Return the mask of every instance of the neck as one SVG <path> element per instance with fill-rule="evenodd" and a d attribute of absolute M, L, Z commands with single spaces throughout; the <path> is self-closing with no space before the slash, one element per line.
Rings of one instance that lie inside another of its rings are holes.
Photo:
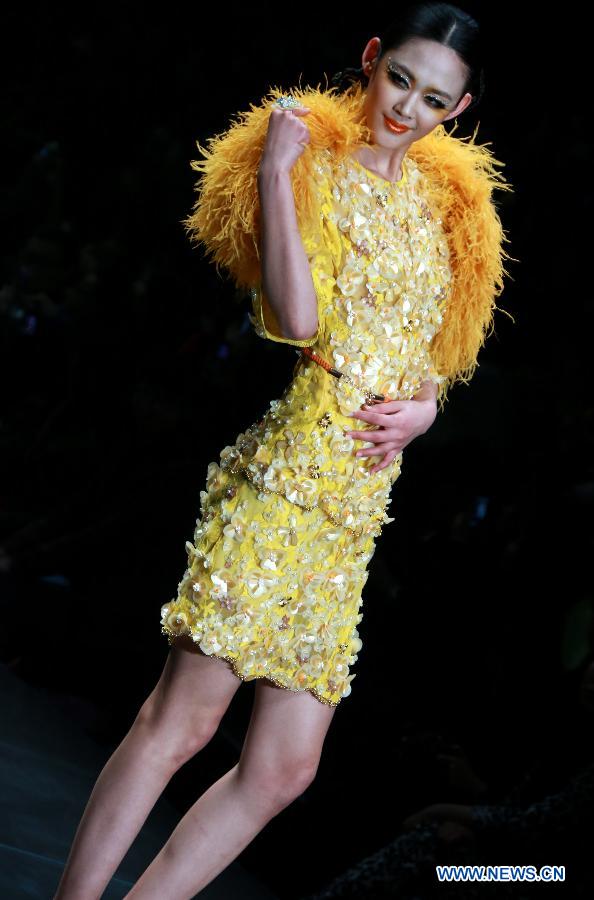
<path fill-rule="evenodd" d="M 405 154 L 405 150 L 388 150 L 375 144 L 364 144 L 355 148 L 353 155 L 361 164 L 375 172 L 382 177 L 390 181 L 399 181 L 402 177 L 402 165 Z"/>

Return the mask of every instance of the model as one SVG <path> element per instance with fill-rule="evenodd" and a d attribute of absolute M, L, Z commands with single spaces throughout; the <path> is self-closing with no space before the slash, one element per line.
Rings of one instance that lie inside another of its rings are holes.
<path fill-rule="evenodd" d="M 161 627 L 171 646 L 161 678 L 98 779 L 78 829 L 56 899 L 98 899 L 173 773 L 210 740 L 241 682 L 256 680 L 253 712 L 239 762 L 197 800 L 129 894 L 128 898 L 190 899 L 233 861 L 263 827 L 313 782 L 328 727 L 339 703 L 351 693 L 359 649 L 362 595 L 377 537 L 386 523 L 391 488 L 401 472 L 404 447 L 429 429 L 454 382 L 469 382 L 493 320 L 496 298 L 503 288 L 504 233 L 492 197 L 494 187 L 510 190 L 487 147 L 454 137 L 443 126 L 479 101 L 483 86 L 478 25 L 465 13 L 450 4 L 428 3 L 405 8 L 382 37 L 372 37 L 364 48 L 361 69 L 348 88 L 272 90 L 262 103 L 241 114 L 223 134 L 212 137 L 193 168 L 200 173 L 194 209 L 184 222 L 191 239 L 251 297 L 255 330 L 263 338 L 292 345 L 299 354 L 290 384 L 263 416 L 209 464 L 193 541 L 187 541 L 187 566 L 175 596 L 162 607 Z"/>

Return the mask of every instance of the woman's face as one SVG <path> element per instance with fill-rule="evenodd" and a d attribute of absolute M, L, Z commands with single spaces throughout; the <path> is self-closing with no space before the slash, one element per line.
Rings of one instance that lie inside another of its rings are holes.
<path fill-rule="evenodd" d="M 374 143 L 386 149 L 404 149 L 430 132 L 438 125 L 460 114 L 472 100 L 472 95 L 467 92 L 462 95 L 467 74 L 466 67 L 456 52 L 438 42 L 421 38 L 412 38 L 393 50 L 388 51 L 378 60 L 381 44 L 380 39 L 375 37 L 368 42 L 362 58 L 364 73 L 369 77 L 364 106 L 367 124 L 374 136 Z M 410 128 L 400 134 L 390 130 L 385 117 Z"/>

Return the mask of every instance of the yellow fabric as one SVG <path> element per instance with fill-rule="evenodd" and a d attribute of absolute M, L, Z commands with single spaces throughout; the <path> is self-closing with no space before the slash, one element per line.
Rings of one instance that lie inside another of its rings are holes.
<path fill-rule="evenodd" d="M 320 210 L 319 230 L 306 234 L 304 242 L 319 306 L 315 350 L 346 374 L 339 381 L 311 360 L 298 359 L 291 383 L 264 415 L 221 452 L 219 463 L 211 462 L 193 542 L 187 542 L 188 565 L 175 597 L 162 607 L 162 629 L 172 643 L 179 635 L 190 635 L 202 652 L 227 660 L 237 675 L 246 680 L 265 677 L 290 690 L 307 691 L 331 706 L 350 694 L 357 654 L 362 644 L 357 628 L 368 564 L 383 525 L 394 521 L 387 513 L 391 489 L 401 472 L 402 452 L 383 471 L 369 473 L 378 457 L 355 457 L 354 450 L 367 444 L 344 435 L 344 429 L 367 431 L 371 426 L 350 416 L 364 402 L 366 389 L 409 400 L 426 379 L 442 382 L 430 355 L 430 341 L 443 322 L 452 286 L 448 244 L 441 222 L 425 203 L 426 179 L 414 160 L 407 161 L 403 181 L 392 186 L 350 158 L 339 164 L 327 149 L 316 153 L 312 173 Z M 262 313 L 262 296 L 257 285 L 254 300 L 256 330 L 265 338 L 275 331 L 273 320 Z M 278 335 L 272 339 L 295 343 Z"/>
<path fill-rule="evenodd" d="M 487 152 L 447 136 L 443 129 L 405 157 L 401 182 L 389 183 L 353 159 L 352 148 L 368 136 L 359 120 L 361 96 L 357 90 L 339 98 L 319 91 L 295 92 L 313 110 L 307 121 L 313 138 L 292 172 L 299 226 L 317 299 L 318 329 L 306 342 L 284 338 L 262 289 L 258 256 L 258 212 L 256 171 L 269 112 L 267 104 L 256 109 L 210 144 L 210 155 L 197 166 L 203 173 L 199 198 L 187 223 L 189 233 L 235 281 L 251 291 L 254 329 L 263 338 L 296 346 L 310 346 L 345 375 L 338 380 L 310 359 L 300 357 L 282 397 L 272 401 L 261 420 L 247 428 L 209 464 L 193 541 L 186 541 L 187 566 L 175 596 L 161 608 L 161 628 L 171 644 L 180 636 L 190 636 L 201 652 L 225 660 L 243 680 L 265 678 L 290 691 L 307 691 L 322 702 L 334 706 L 351 693 L 352 668 L 363 645 L 358 631 L 367 568 L 383 525 L 395 521 L 387 513 L 392 487 L 402 472 L 402 452 L 382 471 L 370 473 L 380 458 L 354 454 L 372 443 L 346 436 L 344 430 L 371 431 L 375 427 L 352 417 L 370 391 L 410 400 L 426 379 L 437 384 L 441 401 L 454 378 L 467 378 L 492 315 L 494 295 L 501 283 L 501 224 L 489 198 L 495 177 Z"/>
<path fill-rule="evenodd" d="M 291 344 L 295 346 L 311 346 L 319 341 L 321 328 L 319 318 L 318 321 L 318 327 L 315 334 L 308 339 L 299 340 L 290 338 L 283 336 L 273 311 L 268 302 L 260 284 L 258 287 L 253 289 L 251 296 L 254 313 L 254 317 L 250 316 L 250 318 L 253 323 L 258 334 L 266 338 L 277 342 Z"/>
<path fill-rule="evenodd" d="M 431 346 L 436 368 L 445 377 L 438 390 L 442 409 L 450 386 L 457 382 L 468 383 L 478 365 L 477 354 L 494 328 L 494 310 L 510 315 L 495 304 L 502 291 L 505 272 L 504 259 L 512 259 L 503 247 L 506 237 L 492 196 L 494 190 L 511 191 L 512 187 L 497 169 L 502 166 L 485 145 L 475 144 L 475 137 L 460 139 L 440 125 L 428 135 L 412 144 L 406 155 L 421 168 L 426 178 L 425 194 L 432 208 L 441 213 L 451 252 L 451 262 L 454 279 L 452 295 L 442 328 Z M 271 104 L 286 91 L 274 86 L 256 107 L 253 103 L 223 132 L 208 139 L 206 149 L 196 142 L 204 158 L 190 162 L 193 169 L 201 174 L 196 183 L 197 196 L 191 214 L 183 219 L 190 241 L 203 249 L 219 270 L 225 270 L 240 288 L 250 289 L 260 284 L 259 241 L 259 205 L 257 171 L 267 131 Z M 343 93 L 311 87 L 289 89 L 292 94 L 312 111 L 306 117 L 311 139 L 291 173 L 298 222 L 303 241 L 319 240 L 320 196 L 314 188 L 314 167 L 320 150 L 328 149 L 337 162 L 351 156 L 354 148 L 371 140 L 371 134 L 365 122 L 363 106 L 365 92 L 358 82 Z"/>
<path fill-rule="evenodd" d="M 201 492 L 201 513 L 192 542 L 187 541 L 188 566 L 178 586 L 177 596 L 161 608 L 161 628 L 170 645 L 181 635 L 189 635 L 204 654 L 226 660 L 237 676 L 246 681 L 263 678 L 293 692 L 307 691 L 323 703 L 334 706 L 351 693 L 351 682 L 357 675 L 349 670 L 362 646 L 356 625 L 361 621 L 362 590 L 368 578 L 367 565 L 375 550 L 371 534 L 355 539 L 346 530 L 332 526 L 321 509 L 306 510 L 271 492 L 258 492 L 247 478 L 212 463 L 208 470 L 208 492 Z"/>

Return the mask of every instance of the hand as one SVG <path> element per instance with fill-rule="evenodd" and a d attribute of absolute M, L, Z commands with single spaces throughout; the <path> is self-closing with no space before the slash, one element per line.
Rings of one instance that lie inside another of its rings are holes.
<path fill-rule="evenodd" d="M 273 106 L 270 113 L 268 129 L 259 169 L 260 173 L 266 170 L 274 171 L 289 172 L 304 151 L 306 145 L 310 143 L 311 138 L 309 128 L 300 118 L 309 114 L 310 110 L 306 107 L 281 108 Z"/>
<path fill-rule="evenodd" d="M 413 400 L 403 401 L 386 401 L 361 410 L 352 414 L 352 418 L 359 418 L 373 425 L 379 425 L 379 430 L 346 431 L 345 434 L 355 439 L 371 442 L 376 446 L 360 449 L 356 452 L 356 456 L 383 456 L 382 461 L 370 469 L 371 474 L 377 472 L 391 464 L 395 457 L 416 437 L 426 432 L 435 419 L 437 412 L 437 403 L 435 399 Z"/>

